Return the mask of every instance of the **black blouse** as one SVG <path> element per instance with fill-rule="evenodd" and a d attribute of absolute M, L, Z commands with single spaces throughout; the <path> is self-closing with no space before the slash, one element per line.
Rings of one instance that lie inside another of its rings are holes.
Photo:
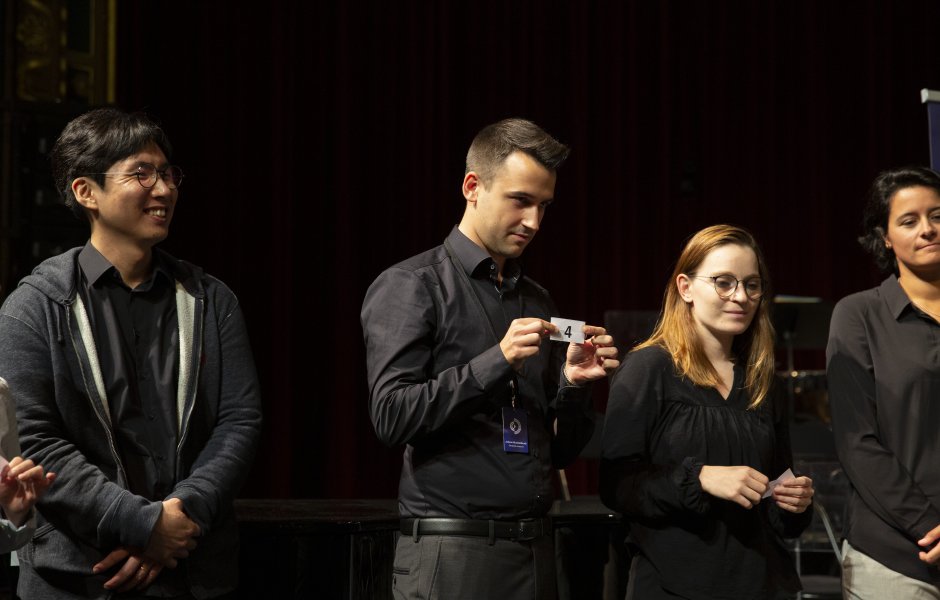
<path fill-rule="evenodd" d="M 940 324 L 914 306 L 893 274 L 878 287 L 842 299 L 833 310 L 827 354 L 829 397 L 837 452 L 852 486 L 846 508 L 846 537 L 854 548 L 895 571 L 933 585 L 940 585 L 940 569 L 919 560 L 917 541 L 940 523 L 940 436 L 937 432 L 940 410 Z"/>
<path fill-rule="evenodd" d="M 773 598 L 778 590 L 795 591 L 801 586 L 782 537 L 797 537 L 811 521 L 812 510 L 797 515 L 778 508 L 770 496 L 753 509 L 710 496 L 702 490 L 698 477 L 702 466 L 750 466 L 773 480 L 793 464 L 783 402 L 769 398 L 756 409 L 748 410 L 750 399 L 744 387 L 744 370 L 736 365 L 732 389 L 726 401 L 715 389 L 699 387 L 676 375 L 671 357 L 660 347 L 649 347 L 631 354 L 612 380 L 604 433 L 600 483 L 602 499 L 609 507 L 622 513 L 630 526 L 630 537 L 656 576 L 638 579 L 638 585 L 653 585 L 654 589 L 636 589 L 635 598 L 654 597 L 659 587 L 685 598 Z"/>

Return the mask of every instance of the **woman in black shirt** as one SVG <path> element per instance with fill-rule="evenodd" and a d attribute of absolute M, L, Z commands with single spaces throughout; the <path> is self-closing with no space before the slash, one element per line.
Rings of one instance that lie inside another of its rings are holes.
<path fill-rule="evenodd" d="M 755 239 L 744 229 L 719 224 L 696 233 L 684 248 L 665 294 L 663 313 L 652 336 L 631 353 L 621 370 L 613 377 L 604 431 L 600 494 L 606 505 L 622 513 L 630 524 L 630 541 L 639 549 L 631 568 L 627 599 L 690 598 L 774 598 L 779 590 L 798 591 L 799 579 L 781 538 L 798 536 L 811 520 L 812 481 L 807 477 L 787 477 L 773 488 L 770 478 L 781 476 L 792 463 L 784 410 L 770 398 L 774 372 L 773 331 L 764 297 L 769 283 L 766 268 Z"/>
<path fill-rule="evenodd" d="M 878 287 L 850 295 L 839 302 L 833 311 L 827 355 L 828 382 L 833 430 L 838 454 L 852 487 L 847 506 L 842 587 L 846 598 L 940 598 L 940 470 L 940 436 L 937 431 L 940 420 L 940 175 L 926 168 L 910 167 L 882 172 L 873 183 L 864 217 L 865 234 L 860 240 L 888 276 Z"/>

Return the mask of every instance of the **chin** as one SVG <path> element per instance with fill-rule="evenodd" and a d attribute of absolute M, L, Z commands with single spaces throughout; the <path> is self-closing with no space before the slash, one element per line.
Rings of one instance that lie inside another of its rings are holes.
<path fill-rule="evenodd" d="M 163 231 L 163 232 L 153 235 L 149 237 L 148 242 L 152 245 L 157 244 L 165 240 L 168 236 L 168 231 Z"/>
<path fill-rule="evenodd" d="M 745 333 L 749 328 L 751 324 L 751 321 L 749 321 L 745 324 L 732 324 L 728 326 L 724 329 L 724 333 L 728 335 L 738 336 Z"/>

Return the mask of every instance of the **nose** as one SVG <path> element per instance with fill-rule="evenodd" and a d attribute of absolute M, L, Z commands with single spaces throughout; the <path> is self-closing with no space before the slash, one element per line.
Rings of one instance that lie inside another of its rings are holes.
<path fill-rule="evenodd" d="M 524 208 L 522 223 L 524 227 L 534 233 L 538 231 L 542 215 L 541 211 L 537 205 L 532 205 Z"/>
<path fill-rule="evenodd" d="M 746 293 L 745 286 L 743 282 L 738 282 L 732 295 L 731 300 L 741 303 L 746 303 L 749 299 Z"/>
<path fill-rule="evenodd" d="M 156 176 L 156 181 L 154 185 L 150 188 L 153 195 L 160 196 L 171 196 L 174 190 L 170 188 L 164 178 L 158 173 Z"/>
<path fill-rule="evenodd" d="M 925 239 L 932 239 L 937 236 L 937 229 L 936 225 L 932 219 L 928 216 L 927 218 L 922 219 L 922 225 L 920 235 Z"/>

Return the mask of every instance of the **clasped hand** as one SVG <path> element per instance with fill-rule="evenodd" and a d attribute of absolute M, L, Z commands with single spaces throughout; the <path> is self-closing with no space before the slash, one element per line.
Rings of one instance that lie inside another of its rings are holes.
<path fill-rule="evenodd" d="M 768 487 L 769 479 L 757 470 L 746 466 L 714 466 L 704 465 L 700 473 L 699 478 L 703 491 L 715 497 L 734 502 L 748 509 L 759 504 Z M 779 482 L 771 495 L 779 508 L 795 513 L 803 513 L 811 503 L 814 492 L 811 479 L 806 475 Z"/>
<path fill-rule="evenodd" d="M 618 351 L 611 336 L 607 335 L 603 327 L 584 325 L 584 333 L 587 338 L 583 344 L 570 343 L 568 347 L 565 374 L 570 382 L 578 385 L 602 378 L 619 366 Z M 559 330 L 550 322 L 537 318 L 522 318 L 513 320 L 500 345 L 506 359 L 515 371 L 521 371 L 526 359 L 537 354 L 542 338 Z"/>
<path fill-rule="evenodd" d="M 171 498 L 163 502 L 162 511 L 152 532 L 147 547 L 143 549 L 122 547 L 115 549 L 92 568 L 95 574 L 101 573 L 123 562 L 121 568 L 103 585 L 107 589 L 122 592 L 134 589 L 143 589 L 150 585 L 164 567 L 175 568 L 178 563 L 177 559 L 186 558 L 197 545 L 196 538 L 200 533 L 200 527 L 185 514 L 182 501 L 176 498 Z"/>

